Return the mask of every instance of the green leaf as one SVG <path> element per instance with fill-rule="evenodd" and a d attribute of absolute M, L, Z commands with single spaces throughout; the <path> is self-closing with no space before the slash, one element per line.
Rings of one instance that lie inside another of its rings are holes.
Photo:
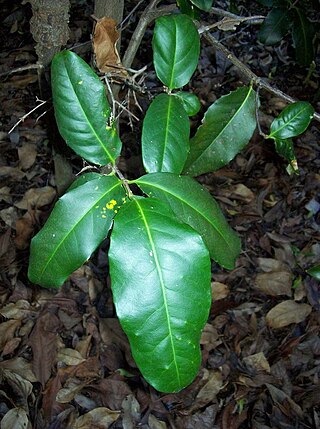
<path fill-rule="evenodd" d="M 287 170 L 289 174 L 295 173 L 298 174 L 298 166 L 297 161 L 294 150 L 294 144 L 292 140 L 293 139 L 286 139 L 282 140 L 275 140 L 275 148 L 277 153 L 288 161 L 289 163 Z"/>
<path fill-rule="evenodd" d="M 211 9 L 213 2 L 213 0 L 191 0 L 191 1 L 194 5 L 200 9 L 205 11 L 209 11 Z"/>
<path fill-rule="evenodd" d="M 306 270 L 307 273 L 315 279 L 320 281 L 320 264 L 318 264 Z"/>
<path fill-rule="evenodd" d="M 53 100 L 56 120 L 60 133 L 70 147 L 79 155 L 88 161 L 99 165 L 114 164 L 121 151 L 121 142 L 116 131 L 115 125 L 109 126 L 110 114 L 110 108 L 107 100 L 104 86 L 98 77 L 92 70 L 81 58 L 71 51 L 63 51 L 55 55 L 52 62 L 51 73 Z"/>
<path fill-rule="evenodd" d="M 295 48 L 296 59 L 299 64 L 303 66 L 309 66 L 314 58 L 314 49 L 313 40 L 316 32 L 313 24 L 299 8 L 294 8 L 293 12 L 294 14 L 292 30 L 292 35 Z"/>
<path fill-rule="evenodd" d="M 163 202 L 154 198 L 140 198 L 132 201 L 123 208 L 115 219 L 112 234 L 109 254 L 112 291 L 118 317 L 130 343 L 133 356 L 145 379 L 158 390 L 164 392 L 173 392 L 181 390 L 193 380 L 200 366 L 201 356 L 199 343 L 202 329 L 208 317 L 211 302 L 210 281 L 210 260 L 208 251 L 201 238 L 192 228 L 177 221 L 173 214 Z"/>
<path fill-rule="evenodd" d="M 97 179 L 101 177 L 101 174 L 100 174 L 96 172 L 89 172 L 81 175 L 71 184 L 67 190 L 67 192 L 71 191 L 71 190 L 83 185 L 84 184 L 92 180 Z"/>
<path fill-rule="evenodd" d="M 92 180 L 68 192 L 58 201 L 45 225 L 32 241 L 28 275 L 31 282 L 47 287 L 60 287 L 69 275 L 83 264 L 106 236 L 110 228 L 115 213 L 123 202 L 122 198 L 126 197 L 120 181 L 113 176 L 100 176 L 100 178 Z"/>
<path fill-rule="evenodd" d="M 186 15 L 172 15 L 161 17 L 156 20 L 152 45 L 153 46 L 154 64 L 157 76 L 169 89 L 180 88 L 188 83 L 197 66 L 200 50 L 200 38 L 197 30 L 191 18 Z"/>
<path fill-rule="evenodd" d="M 192 116 L 198 113 L 201 107 L 200 101 L 196 95 L 192 93 L 180 91 L 174 94 L 173 95 L 177 97 L 181 102 L 188 116 Z"/>
<path fill-rule="evenodd" d="M 289 13 L 286 8 L 273 8 L 268 14 L 261 27 L 259 33 L 258 38 L 260 42 L 266 45 L 273 45 L 278 43 L 287 33 L 289 29 L 290 24 Z"/>
<path fill-rule="evenodd" d="M 241 87 L 227 95 L 222 97 L 209 107 L 204 117 L 202 125 L 198 129 L 196 134 L 190 142 L 190 152 L 184 170 L 187 174 L 195 176 L 216 170 L 227 164 L 247 145 L 256 127 L 255 106 L 255 93 L 252 87 Z"/>
<path fill-rule="evenodd" d="M 270 133 L 268 138 L 272 138 L 277 140 L 281 140 L 286 139 L 297 136 L 302 133 L 306 130 L 313 116 L 314 110 L 311 104 L 307 102 L 299 101 L 288 105 L 272 123 L 270 129 Z"/>
<path fill-rule="evenodd" d="M 182 14 L 185 14 L 189 16 L 193 19 L 198 19 L 199 17 L 199 9 L 194 6 L 190 1 L 191 0 L 177 0 L 177 4 Z"/>
<path fill-rule="evenodd" d="M 170 206 L 173 211 L 178 218 L 192 227 L 201 235 L 210 253 L 211 258 L 227 269 L 233 269 L 235 265 L 235 261 L 240 252 L 240 241 L 237 235 L 229 226 L 219 206 L 206 189 L 201 186 L 192 178 L 185 176 L 180 176 L 169 173 L 154 173 L 145 175 L 134 181 L 147 195 L 156 197 L 160 199 Z"/>
<path fill-rule="evenodd" d="M 179 174 L 182 170 L 188 154 L 189 148 L 189 139 L 190 125 L 188 117 L 180 101 L 177 97 L 163 93 L 158 95 L 153 101 L 149 107 L 143 123 L 142 136 L 142 156 L 145 169 L 149 172 L 167 171 Z"/>

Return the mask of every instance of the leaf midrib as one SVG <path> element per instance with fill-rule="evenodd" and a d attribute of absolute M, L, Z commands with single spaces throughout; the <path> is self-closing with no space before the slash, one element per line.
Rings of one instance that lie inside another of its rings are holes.
<path fill-rule="evenodd" d="M 87 123 L 93 134 L 96 138 L 100 145 L 103 149 L 113 165 L 115 164 L 115 160 L 108 150 L 92 125 L 84 109 L 83 108 L 74 86 L 74 82 L 72 80 L 66 63 L 64 63 L 67 75 L 75 96 L 78 101 L 78 104 L 87 122 Z"/>
<path fill-rule="evenodd" d="M 298 115 L 302 114 L 305 110 L 309 108 L 308 104 L 307 106 L 306 104 L 302 109 L 297 112 L 288 122 L 285 122 L 284 118 L 282 117 L 281 119 L 283 120 L 284 124 L 278 128 L 274 132 L 270 133 L 268 137 L 271 138 L 277 138 L 275 137 L 278 132 L 282 130 L 286 127 L 288 127 L 293 120 L 295 120 Z"/>
<path fill-rule="evenodd" d="M 157 184 L 152 183 L 148 182 L 144 182 L 139 179 L 137 181 L 138 184 L 141 183 L 157 188 L 166 193 L 173 196 L 174 197 L 196 212 L 208 222 L 217 232 L 220 235 L 230 251 L 233 251 L 232 248 L 229 244 L 224 238 L 223 233 L 211 222 L 209 218 L 199 211 L 193 206 L 185 200 L 184 200 L 178 195 L 169 190 L 169 191 L 165 188 L 162 187 Z"/>
<path fill-rule="evenodd" d="M 142 208 L 137 199 L 133 200 L 137 205 L 138 209 L 140 213 L 145 226 L 153 254 L 154 259 L 156 268 L 158 273 L 160 284 L 163 297 L 164 305 L 166 316 L 168 329 L 170 340 L 173 356 L 173 360 L 179 386 L 182 386 L 180 375 L 177 362 L 176 353 L 175 347 L 173 341 L 173 337 L 168 307 L 166 294 L 164 281 L 161 268 L 159 261 L 157 252 L 156 248 L 148 223 L 147 219 Z"/>
<path fill-rule="evenodd" d="M 172 96 L 169 96 L 168 94 L 168 100 L 166 116 L 165 121 L 165 132 L 163 148 L 162 154 L 162 158 L 160 163 L 159 163 L 161 167 L 161 171 L 162 171 L 164 162 L 167 145 L 168 143 L 169 127 L 171 112 Z"/>
<path fill-rule="evenodd" d="M 192 166 L 194 164 L 203 156 L 210 146 L 214 144 L 217 139 L 223 134 L 226 129 L 235 119 L 239 113 L 240 113 L 252 92 L 253 90 L 252 86 L 250 86 L 247 94 L 245 98 L 235 113 L 232 118 L 214 138 L 215 139 L 211 140 L 204 150 L 190 163 L 188 168 Z M 200 128 L 204 126 L 204 124 L 200 127 Z"/>
<path fill-rule="evenodd" d="M 65 242 L 71 234 L 72 233 L 73 233 L 76 228 L 88 214 L 92 209 L 92 207 L 98 204 L 102 199 L 106 197 L 107 194 L 113 191 L 116 187 L 121 185 L 121 183 L 116 183 L 114 186 L 105 193 L 96 201 L 91 206 L 76 223 L 73 228 L 68 231 L 62 238 L 60 242 L 57 246 L 55 250 L 47 261 L 47 262 L 44 267 L 41 271 L 40 276 L 40 280 L 49 265 L 54 257 L 57 253 L 60 248 Z M 92 180 L 91 183 L 93 182 Z"/>

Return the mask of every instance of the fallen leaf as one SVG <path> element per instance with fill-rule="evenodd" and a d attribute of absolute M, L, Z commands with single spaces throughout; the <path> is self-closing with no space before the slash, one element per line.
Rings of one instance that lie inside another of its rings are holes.
<path fill-rule="evenodd" d="M 195 402 L 192 407 L 193 410 L 198 410 L 206 405 L 210 402 L 214 402 L 223 385 L 222 375 L 220 371 L 216 370 L 212 370 L 214 371 L 209 371 L 208 380 L 205 385 L 201 388 L 196 397 Z"/>
<path fill-rule="evenodd" d="M 157 419 L 153 414 L 149 414 L 148 420 L 148 424 L 150 428 L 151 429 L 167 429 L 167 426 L 165 422 Z"/>
<path fill-rule="evenodd" d="M 93 41 L 93 47 L 96 58 L 96 63 L 99 70 L 103 73 L 113 72 L 120 75 L 127 76 L 127 71 L 123 68 L 116 45 L 119 38 L 119 34 L 116 28 L 116 22 L 114 19 L 107 17 L 103 17 L 97 21 L 94 32 Z"/>
<path fill-rule="evenodd" d="M 2 351 L 8 341 L 9 341 L 14 337 L 16 329 L 20 326 L 21 322 L 22 321 L 16 320 L 9 320 L 0 324 L 0 351 Z"/>
<path fill-rule="evenodd" d="M 263 352 L 259 352 L 259 353 L 254 354 L 243 358 L 243 361 L 246 365 L 251 367 L 258 371 L 264 371 L 270 373 L 270 365 Z"/>
<path fill-rule="evenodd" d="M 73 426 L 74 429 L 106 429 L 110 427 L 120 416 L 120 411 L 113 411 L 105 407 L 99 407 L 92 410 L 80 417 L 76 420 Z"/>
<path fill-rule="evenodd" d="M 32 188 L 27 191 L 24 196 L 20 201 L 14 205 L 20 209 L 27 210 L 31 208 L 37 208 L 42 207 L 51 203 L 55 197 L 56 193 L 55 189 L 49 186 L 47 186 L 40 188 Z"/>
<path fill-rule="evenodd" d="M 36 159 L 37 154 L 36 145 L 31 143 L 25 143 L 23 146 L 18 148 L 18 154 L 20 166 L 22 170 L 26 170 L 30 168 L 34 163 Z"/>
<path fill-rule="evenodd" d="M 122 424 L 124 429 L 134 428 L 137 427 L 137 424 L 140 420 L 141 416 L 140 409 L 140 405 L 136 398 L 135 398 L 133 394 L 128 394 L 123 400 L 121 405 L 122 415 Z"/>
<path fill-rule="evenodd" d="M 28 301 L 24 300 L 21 299 L 14 303 L 10 303 L 5 306 L 1 309 L 0 310 L 0 314 L 4 317 L 8 319 L 11 319 L 22 320 L 32 312 L 32 310 L 30 310 L 30 304 Z"/>
<path fill-rule="evenodd" d="M 290 272 L 290 270 L 288 266 L 283 262 L 279 260 L 271 258 L 265 258 L 259 257 L 261 258 L 257 258 L 258 266 L 262 271 L 267 272 L 275 272 L 286 271 Z"/>
<path fill-rule="evenodd" d="M 14 207 L 10 207 L 0 211 L 0 217 L 4 223 L 10 227 L 11 228 L 15 228 L 17 219 L 18 217 L 16 209 Z"/>
<path fill-rule="evenodd" d="M 275 329 L 282 328 L 289 325 L 293 323 L 299 323 L 305 320 L 307 316 L 311 313 L 312 309 L 311 305 L 305 304 L 299 304 L 292 300 L 287 300 L 282 302 L 274 307 L 267 313 L 266 318 L 267 323 L 270 327 Z"/>
<path fill-rule="evenodd" d="M 31 363 L 29 362 L 25 359 L 21 357 L 15 357 L 15 358 L 7 360 L 0 362 L 0 368 L 3 369 L 7 369 L 21 376 L 32 383 L 38 382 L 39 381 L 33 372 L 31 368 Z"/>
<path fill-rule="evenodd" d="M 211 284 L 212 300 L 214 301 L 223 299 L 227 297 L 229 293 L 229 287 L 226 285 L 222 283 L 218 282 L 212 282 Z"/>
<path fill-rule="evenodd" d="M 81 392 L 81 391 L 88 383 L 87 381 L 85 382 L 80 383 L 78 379 L 69 379 L 63 388 L 59 390 L 56 396 L 56 401 L 60 403 L 67 403 L 73 401 L 76 395 Z"/>
<path fill-rule="evenodd" d="M 34 230 L 34 225 L 32 217 L 28 211 L 22 218 L 18 219 L 17 219 L 15 227 L 16 229 L 16 236 L 14 241 L 17 248 L 17 249 L 22 250 L 26 249 L 29 246 L 31 237 L 32 237 Z"/>
<path fill-rule="evenodd" d="M 6 186 L 4 186 L 0 188 L 0 202 L 3 201 L 7 203 L 11 203 L 12 199 L 12 198 L 10 194 L 10 187 Z"/>
<path fill-rule="evenodd" d="M 280 271 L 278 272 L 273 272 L 259 273 L 256 277 L 254 283 L 254 288 L 268 295 L 275 296 L 281 295 L 285 295 L 291 297 L 292 295 L 291 282 L 292 284 L 292 276 L 290 272 L 286 271 Z"/>
<path fill-rule="evenodd" d="M 57 356 L 57 360 L 62 362 L 67 365 L 75 366 L 80 364 L 85 361 L 85 360 L 78 351 L 70 348 L 64 348 L 60 349 Z"/>
<path fill-rule="evenodd" d="M 230 197 L 236 199 L 241 200 L 239 201 L 244 201 L 245 203 L 249 203 L 253 201 L 255 197 L 254 193 L 247 187 L 243 184 L 236 184 L 232 190 Z"/>
<path fill-rule="evenodd" d="M 13 179 L 14 180 L 20 180 L 24 178 L 25 174 L 25 173 L 20 170 L 19 168 L 8 166 L 1 166 L 0 169 L 0 177 L 9 177 Z"/>
<path fill-rule="evenodd" d="M 1 429 L 26 429 L 31 427 L 30 424 L 27 413 L 26 412 L 23 408 L 14 408 L 10 410 L 3 416 L 3 417 L 1 421 Z"/>

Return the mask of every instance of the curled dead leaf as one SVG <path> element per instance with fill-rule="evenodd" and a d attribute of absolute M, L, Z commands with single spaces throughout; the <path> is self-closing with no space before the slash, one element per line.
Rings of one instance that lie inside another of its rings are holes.
<path fill-rule="evenodd" d="M 218 282 L 212 282 L 211 284 L 212 298 L 213 302 L 215 300 L 219 300 L 223 299 L 227 297 L 229 293 L 229 287 L 226 285 L 222 283 Z"/>
<path fill-rule="evenodd" d="M 56 193 L 55 189 L 49 186 L 46 186 L 42 188 L 32 188 L 27 191 L 22 199 L 14 205 L 20 209 L 27 210 L 31 208 L 37 208 L 45 206 L 51 203 L 55 197 Z"/>
<path fill-rule="evenodd" d="M 96 58 L 96 63 L 99 70 L 103 73 L 112 72 L 119 75 L 127 76 L 127 72 L 122 66 L 119 54 L 116 45 L 119 38 L 119 34 L 116 28 L 116 22 L 114 19 L 107 17 L 103 17 L 97 21 L 94 32 L 93 41 L 93 47 Z"/>
<path fill-rule="evenodd" d="M 267 313 L 266 318 L 267 323 L 270 327 L 275 329 L 282 328 L 289 325 L 293 323 L 299 323 L 305 320 L 307 316 L 311 313 L 312 309 L 311 305 L 305 304 L 299 304 L 292 300 L 287 300 L 282 302 L 274 307 Z"/>
<path fill-rule="evenodd" d="M 113 411 L 105 407 L 99 407 L 94 409 L 80 417 L 76 420 L 74 425 L 74 429 L 106 429 L 110 427 L 112 423 L 118 419 L 120 415 L 120 411 Z"/>
<path fill-rule="evenodd" d="M 30 168 L 34 163 L 36 159 L 37 154 L 36 145 L 31 143 L 27 143 L 20 147 L 18 149 L 18 153 L 20 164 L 20 166 L 22 170 L 26 170 Z"/>
<path fill-rule="evenodd" d="M 270 365 L 263 352 L 259 352 L 259 353 L 254 354 L 243 358 L 243 362 L 247 365 L 253 368 L 258 371 L 264 371 L 270 373 Z"/>

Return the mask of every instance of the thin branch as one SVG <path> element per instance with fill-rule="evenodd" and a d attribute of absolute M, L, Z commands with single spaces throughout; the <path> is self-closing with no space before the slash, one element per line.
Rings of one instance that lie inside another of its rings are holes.
<path fill-rule="evenodd" d="M 198 31 L 200 35 L 201 34 L 210 30 L 217 27 L 217 28 L 222 30 L 226 29 L 228 30 L 230 29 L 234 30 L 236 26 L 243 22 L 251 21 L 252 20 L 261 19 L 261 21 L 263 21 L 265 17 L 260 15 L 256 15 L 258 16 L 247 17 L 243 17 L 229 18 L 225 17 L 221 20 L 218 22 L 205 26 L 199 27 Z"/>
<path fill-rule="evenodd" d="M 263 16 L 248 17 L 240 16 L 237 15 L 222 9 L 214 7 L 213 6 L 210 10 L 211 13 L 215 15 L 229 18 L 237 20 L 249 19 L 251 20 L 250 24 L 257 25 L 259 25 L 264 21 L 265 17 Z"/>
<path fill-rule="evenodd" d="M 13 73 L 19 73 L 27 70 L 38 69 L 36 70 L 43 68 L 43 65 L 39 64 L 32 64 L 24 66 L 23 66 L 0 73 L 0 77 L 3 76 L 9 75 Z"/>
<path fill-rule="evenodd" d="M 251 71 L 251 69 L 244 64 L 232 53 L 213 36 L 209 33 L 203 33 L 203 37 L 213 46 L 224 54 L 239 70 L 242 75 L 248 80 L 253 82 L 257 86 L 275 95 L 289 103 L 293 103 L 297 101 L 293 98 L 279 89 L 275 88 Z M 320 122 L 320 113 L 314 113 L 313 118 L 319 122 Z"/>
<path fill-rule="evenodd" d="M 129 185 L 128 180 L 124 177 L 122 173 L 115 164 L 114 166 L 112 166 L 113 171 L 119 178 L 121 180 L 124 187 L 127 193 L 129 199 L 132 199 L 133 195 L 133 193 Z"/>
<path fill-rule="evenodd" d="M 22 122 L 32 113 L 39 108 L 48 102 L 49 101 L 45 101 L 41 100 L 37 97 L 36 98 L 36 102 L 37 102 L 41 103 L 39 104 L 27 113 L 20 118 L 17 122 L 8 132 L 9 135 L 21 122 Z M 44 114 L 40 115 L 43 116 L 43 115 Z"/>
<path fill-rule="evenodd" d="M 156 5 L 157 6 L 160 0 L 152 0 L 144 11 L 141 16 L 138 24 L 132 36 L 127 49 L 123 57 L 122 63 L 125 68 L 130 68 L 135 57 L 138 49 L 141 43 L 142 39 L 149 24 L 158 17 L 164 15 L 170 14 L 173 10 L 177 9 L 175 5 L 171 5 L 157 9 Z"/>

